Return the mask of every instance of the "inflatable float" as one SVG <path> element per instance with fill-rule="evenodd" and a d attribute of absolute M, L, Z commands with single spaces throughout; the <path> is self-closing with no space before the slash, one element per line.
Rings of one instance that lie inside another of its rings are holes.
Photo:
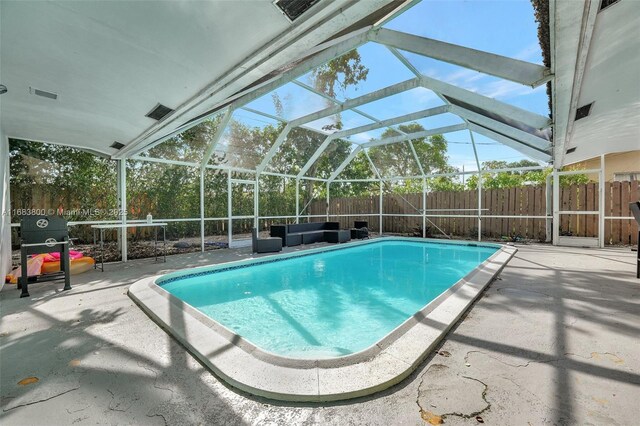
<path fill-rule="evenodd" d="M 27 272 L 28 276 L 35 276 L 45 274 L 54 273 L 60 271 L 60 252 L 52 252 L 54 253 L 41 254 L 35 255 L 28 259 L 27 264 Z M 70 275 L 80 274 L 89 270 L 94 267 L 95 261 L 93 258 L 84 256 L 81 252 L 73 251 L 69 251 L 70 263 Z M 9 283 L 16 284 L 22 269 L 18 267 L 7 276 Z"/>

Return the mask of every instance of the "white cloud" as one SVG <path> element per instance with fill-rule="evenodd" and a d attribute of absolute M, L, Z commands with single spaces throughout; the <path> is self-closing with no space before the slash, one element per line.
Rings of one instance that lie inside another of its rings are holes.
<path fill-rule="evenodd" d="M 542 54 L 540 46 L 538 42 L 536 41 L 527 46 L 513 56 L 513 58 L 534 63 L 542 64 Z"/>

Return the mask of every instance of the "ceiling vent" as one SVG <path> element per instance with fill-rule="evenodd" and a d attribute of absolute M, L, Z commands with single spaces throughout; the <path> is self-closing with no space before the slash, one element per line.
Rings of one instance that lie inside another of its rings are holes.
<path fill-rule="evenodd" d="M 274 3 L 291 22 L 293 22 L 297 19 L 314 5 L 320 1 L 318 0 L 275 0 Z"/>
<path fill-rule="evenodd" d="M 570 154 L 576 151 L 577 147 L 573 147 L 568 149 L 567 149 L 565 153 L 568 154 Z"/>
<path fill-rule="evenodd" d="M 125 145 L 119 142 L 115 141 L 110 147 L 118 150 L 122 149 Z"/>
<path fill-rule="evenodd" d="M 43 97 L 54 100 L 57 100 L 58 95 L 54 93 L 45 91 L 38 89 L 30 87 L 29 91 L 31 94 Z"/>
<path fill-rule="evenodd" d="M 157 104 L 157 106 L 152 109 L 146 116 L 159 121 L 169 114 L 174 111 L 174 110 L 165 106 L 161 104 Z"/>
<path fill-rule="evenodd" d="M 580 107 L 576 110 L 575 121 L 579 120 L 588 116 L 589 116 L 591 108 L 593 104 L 593 102 L 591 103 Z"/>

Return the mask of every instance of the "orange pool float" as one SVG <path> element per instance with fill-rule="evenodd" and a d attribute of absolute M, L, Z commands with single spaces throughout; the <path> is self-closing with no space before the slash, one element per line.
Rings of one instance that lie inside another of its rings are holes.
<path fill-rule="evenodd" d="M 73 259 L 70 260 L 70 271 L 71 275 L 80 274 L 89 270 L 93 268 L 96 260 L 90 257 L 84 256 L 79 258 Z M 55 261 L 53 262 L 43 262 L 41 269 L 41 273 L 51 273 L 60 271 L 60 261 Z"/>

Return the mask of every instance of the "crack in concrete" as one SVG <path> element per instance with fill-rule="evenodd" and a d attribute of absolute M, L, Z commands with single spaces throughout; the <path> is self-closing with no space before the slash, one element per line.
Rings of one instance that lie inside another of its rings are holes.
<path fill-rule="evenodd" d="M 467 414 L 455 412 L 439 414 L 436 416 L 444 419 L 448 416 L 452 416 L 459 417 L 467 419 L 474 418 L 486 412 L 491 409 L 491 404 L 487 398 L 488 385 L 482 381 L 478 379 L 468 376 L 460 376 L 460 377 L 475 381 L 483 385 L 484 389 L 481 395 L 482 399 L 487 405 L 481 410 Z M 420 391 L 424 382 L 425 377 L 432 365 L 422 374 L 418 388 L 417 386 L 418 392 L 416 399 L 416 404 L 419 409 L 419 413 L 424 420 L 423 414 L 427 415 L 432 413 L 431 410 L 427 410 L 423 408 L 419 401 L 420 395 Z M 445 366 L 441 364 L 437 364 L 437 365 Z"/>
<path fill-rule="evenodd" d="M 80 387 L 79 385 L 76 387 L 68 390 L 52 396 L 50 397 L 22 404 L 7 409 L 3 409 L 3 412 L 7 412 L 22 407 L 33 405 L 40 403 L 45 402 L 58 397 L 79 389 Z"/>
<path fill-rule="evenodd" d="M 157 384 L 158 380 L 161 375 L 162 374 L 153 369 L 145 365 L 139 361 L 137 361 L 137 365 L 142 368 L 150 372 L 154 375 L 153 387 L 157 389 L 164 390 L 171 392 L 171 395 L 170 400 L 173 399 L 175 392 L 173 389 L 165 387 L 160 386 Z"/>
<path fill-rule="evenodd" d="M 130 407 L 129 407 L 126 409 L 120 409 L 113 407 L 112 406 L 112 402 L 114 402 L 115 396 L 114 392 L 107 388 L 105 388 L 111 395 L 111 400 L 109 403 L 107 408 L 112 411 L 123 412 L 127 412 Z"/>
<path fill-rule="evenodd" d="M 419 412 L 421 418 L 425 418 L 421 415 L 427 411 L 422 407 L 419 400 L 420 396 L 420 391 L 424 382 L 425 377 L 426 375 L 433 365 L 432 364 L 420 377 L 420 381 L 418 385 L 417 390 L 416 405 L 418 406 Z"/>
<path fill-rule="evenodd" d="M 68 414 L 72 414 L 80 412 L 85 410 L 91 406 L 89 405 L 87 405 L 83 408 L 78 409 L 74 410 L 70 410 L 68 407 L 66 410 Z"/>
<path fill-rule="evenodd" d="M 150 418 L 157 417 L 158 417 L 162 418 L 165 425 L 166 426 L 169 424 L 168 421 L 164 415 L 160 413 L 156 413 L 152 414 L 148 413 L 145 415 Z"/>
<path fill-rule="evenodd" d="M 549 294 L 542 291 L 536 290 L 525 289 L 514 287 L 509 286 L 506 286 L 502 287 L 496 287 L 495 289 L 497 293 L 499 293 L 503 290 L 507 290 L 507 292 L 524 293 L 528 293 L 542 295 L 549 298 L 552 298 L 553 296 Z"/>
<path fill-rule="evenodd" d="M 541 364 L 546 363 L 550 363 L 562 360 L 564 358 L 552 358 L 545 360 L 530 360 L 523 364 L 513 364 L 505 361 L 491 354 L 481 351 L 477 350 L 473 350 L 467 352 L 464 358 L 465 363 L 469 363 L 468 360 L 469 355 L 473 353 L 480 353 L 501 363 L 508 366 L 518 368 L 527 367 L 534 363 L 539 363 Z"/>
<path fill-rule="evenodd" d="M 469 376 L 460 376 L 467 379 L 473 380 L 483 385 L 484 389 L 481 395 L 482 398 L 487 405 L 483 409 L 469 414 L 459 413 L 454 412 L 452 413 L 446 413 L 441 415 L 441 417 L 445 418 L 448 416 L 454 416 L 463 418 L 467 419 L 474 418 L 486 412 L 491 409 L 491 404 L 486 397 L 488 389 L 488 385 L 480 380 Z"/>

